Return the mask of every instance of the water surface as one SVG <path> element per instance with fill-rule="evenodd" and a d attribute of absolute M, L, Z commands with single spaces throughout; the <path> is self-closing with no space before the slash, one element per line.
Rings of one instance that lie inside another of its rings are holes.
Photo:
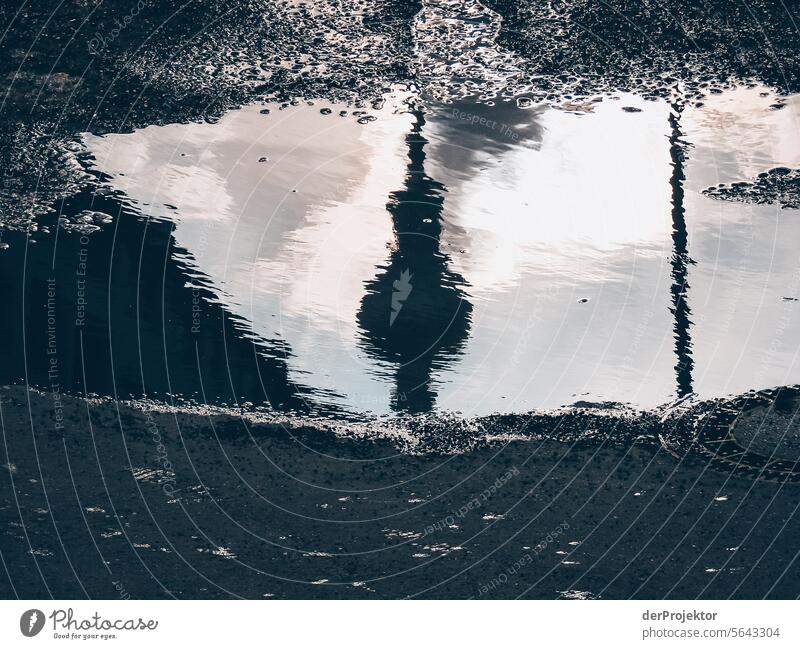
<path fill-rule="evenodd" d="M 147 5 L 113 41 L 98 42 L 129 9 L 120 4 L 41 0 L 20 10 L 1 4 L 0 201 L 0 429 L 0 597 L 294 597 L 797 598 L 798 387 L 751 391 L 799 382 L 800 254 L 798 244 L 800 69 L 793 6 L 752 3 L 747 12 L 724 0 L 608 3 L 441 0 L 233 2 L 165 0 Z"/>
<path fill-rule="evenodd" d="M 357 412 L 456 411 L 469 415 L 552 407 L 580 401 L 621 401 L 646 409 L 692 392 L 711 397 L 798 381 L 796 309 L 800 257 L 793 249 L 797 218 L 778 206 L 713 201 L 701 192 L 711 185 L 752 178 L 765 169 L 797 166 L 797 102 L 791 97 L 782 111 L 773 109 L 776 97 L 755 86 L 712 95 L 700 108 L 618 94 L 560 108 L 487 105 L 468 100 L 415 108 L 399 92 L 380 110 L 362 111 L 376 121 L 336 115 L 346 107 L 318 103 L 285 108 L 253 106 L 227 114 L 219 123 L 151 127 L 129 134 L 85 138 L 93 165 L 142 217 L 171 221 L 180 258 L 199 274 L 199 281 L 227 311 L 242 319 L 256 339 L 282 341 L 289 377 L 319 399 Z"/>

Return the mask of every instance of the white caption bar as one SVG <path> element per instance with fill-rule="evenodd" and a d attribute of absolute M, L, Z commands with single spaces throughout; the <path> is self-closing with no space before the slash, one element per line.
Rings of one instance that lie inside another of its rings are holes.
<path fill-rule="evenodd" d="M 506 646 L 511 643 L 518 647 L 565 646 L 593 646 L 635 647 L 679 645 L 686 646 L 798 647 L 800 603 L 793 601 L 758 602 L 738 601 L 613 602 L 609 601 L 498 601 L 494 602 L 410 601 L 365 602 L 319 601 L 193 601 L 122 601 L 44 601 L 0 601 L 0 645 L 16 647 L 103 643 L 116 647 L 168 646 L 218 647 L 278 646 L 284 648 L 301 647 L 407 649 L 411 646 L 455 646 L 461 648 Z"/>

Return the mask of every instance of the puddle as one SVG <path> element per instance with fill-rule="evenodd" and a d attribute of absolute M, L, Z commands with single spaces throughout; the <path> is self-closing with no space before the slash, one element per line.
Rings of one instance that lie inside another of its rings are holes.
<path fill-rule="evenodd" d="M 794 209 L 713 200 L 701 192 L 712 185 L 746 180 L 776 166 L 799 167 L 796 97 L 775 111 L 776 97 L 756 86 L 709 96 L 702 108 L 686 107 L 679 114 L 665 101 L 644 101 L 632 95 L 607 96 L 565 109 L 482 104 L 467 100 L 412 110 L 397 92 L 368 124 L 338 113 L 352 108 L 322 103 L 286 108 L 249 107 L 229 113 L 217 123 L 149 127 L 133 133 L 84 138 L 95 166 L 140 214 L 174 223 L 173 236 L 182 256 L 224 309 L 244 320 L 253 338 L 283 342 L 290 380 L 308 387 L 314 399 L 359 412 L 459 411 L 469 415 L 552 407 L 577 401 L 622 401 L 649 408 L 691 391 L 707 397 L 798 381 L 798 303 L 782 298 L 800 295 L 800 254 L 793 250 L 800 224 Z M 675 227 L 676 209 L 682 211 L 686 233 Z"/>
<path fill-rule="evenodd" d="M 796 502 L 800 384 L 800 251 L 799 58 L 782 3 L 761 3 L 755 16 L 732 4 L 543 2 L 497 0 L 196 2 L 186 11 L 151 2 L 117 36 L 107 37 L 126 9 L 113 3 L 43 1 L 8 23 L 0 136 L 0 290 L 4 299 L 0 380 L 8 484 L 0 524 L 12 539 L 3 560 L 15 597 L 349 597 L 724 598 L 797 597 Z M 540 530 L 571 530 L 559 550 L 530 535 L 532 522 Z M 32 543 L 57 532 L 59 551 Z M 86 551 L 87 523 L 100 551 Z"/>

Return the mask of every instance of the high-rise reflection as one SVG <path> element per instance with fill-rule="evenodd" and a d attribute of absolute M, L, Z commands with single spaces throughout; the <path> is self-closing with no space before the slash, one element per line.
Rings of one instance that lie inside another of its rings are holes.
<path fill-rule="evenodd" d="M 441 249 L 442 211 L 446 188 L 425 173 L 425 147 L 428 142 L 422 134 L 425 119 L 422 111 L 413 111 L 415 121 L 406 139 L 409 160 L 403 189 L 392 193 L 387 208 L 392 217 L 395 240 L 388 262 L 366 286 L 367 291 L 357 316 L 364 349 L 373 357 L 396 366 L 392 407 L 395 411 L 422 412 L 433 408 L 437 395 L 431 381 L 433 372 L 446 364 L 461 351 L 469 333 L 472 306 L 464 292 L 465 280 L 448 268 L 449 256 Z"/>

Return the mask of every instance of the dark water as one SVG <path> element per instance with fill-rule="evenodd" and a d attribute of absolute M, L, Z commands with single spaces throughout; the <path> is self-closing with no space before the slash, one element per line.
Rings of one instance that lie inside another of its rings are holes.
<path fill-rule="evenodd" d="M 351 11 L 325 4 L 197 3 L 190 19 L 164 20 L 170 3 L 153 3 L 112 39 L 110 8 L 68 3 L 57 11 L 85 18 L 81 48 L 40 7 L 5 13 L 8 90 L 2 112 L 4 160 L 0 382 L 5 466 L 0 515 L 5 596 L 116 597 L 122 587 L 134 597 L 797 597 L 797 384 L 800 380 L 800 222 L 797 217 L 800 107 L 794 61 L 797 34 L 773 6 L 756 7 L 768 30 L 781 25 L 779 70 L 740 17 L 710 2 L 691 30 L 626 9 L 634 31 L 600 8 L 587 16 L 583 3 L 517 4 L 455 2 L 360 4 Z M 256 16 L 259 27 L 244 34 L 239 23 Z M 207 26 L 201 35 L 188 35 L 192 22 Z M 552 56 L 554 37 L 568 59 Z M 603 49 L 616 46 L 627 63 Z"/>

